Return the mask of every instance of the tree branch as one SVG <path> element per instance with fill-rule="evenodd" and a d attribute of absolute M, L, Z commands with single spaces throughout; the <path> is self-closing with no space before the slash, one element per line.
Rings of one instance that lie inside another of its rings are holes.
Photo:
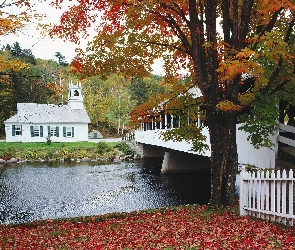
<path fill-rule="evenodd" d="M 257 34 L 259 34 L 257 41 L 253 46 L 253 50 L 255 50 L 257 47 L 260 39 L 265 33 L 266 32 L 270 32 L 273 28 L 277 20 L 279 15 L 283 8 L 280 8 L 280 9 L 274 12 L 269 22 L 265 26 L 261 28 L 262 27 L 258 27 Z"/>
<path fill-rule="evenodd" d="M 189 0 L 189 16 L 190 20 L 189 25 L 192 47 L 192 57 L 194 68 L 195 75 L 196 75 L 199 86 L 201 89 L 201 91 L 205 91 L 207 87 L 206 85 L 208 76 L 207 71 L 207 60 L 206 55 L 201 43 L 200 36 L 201 33 L 204 33 L 204 28 L 200 27 L 199 22 L 196 3 L 196 0 Z"/>
<path fill-rule="evenodd" d="M 286 84 L 290 82 L 291 81 L 285 81 L 283 82 L 277 86 L 272 90 L 270 92 L 271 96 L 272 95 L 278 92 L 283 89 L 283 88 Z"/>
<path fill-rule="evenodd" d="M 179 25 L 177 23 L 171 14 L 166 17 L 164 16 L 159 12 L 151 11 L 149 10 L 150 13 L 155 14 L 170 26 L 174 33 L 181 41 L 184 47 L 186 52 L 190 55 L 191 55 L 192 46 Z M 188 21 L 183 13 L 179 9 L 178 11 L 171 7 L 165 4 L 162 4 L 163 8 L 169 9 L 173 11 L 178 15 L 187 23 L 188 23 Z M 180 49 L 178 48 L 177 48 L 178 50 Z"/>
<path fill-rule="evenodd" d="M 233 8 L 233 23 L 232 40 L 232 44 L 233 48 L 237 49 L 238 47 L 239 35 L 239 31 L 238 24 L 239 26 L 238 13 L 238 0 L 233 0 L 233 4 L 232 2 Z"/>
<path fill-rule="evenodd" d="M 251 12 L 253 7 L 254 1 L 255 0 L 244 0 L 243 2 L 241 16 L 240 20 L 239 35 L 239 42 L 238 48 L 240 49 L 244 48 L 246 36 L 247 36 L 250 23 Z"/>
<path fill-rule="evenodd" d="M 232 22 L 230 18 L 230 4 L 229 0 L 223 0 L 221 5 L 223 17 L 223 24 L 224 42 L 230 44 L 231 44 L 231 34 Z"/>
<path fill-rule="evenodd" d="M 221 99 L 222 93 L 222 91 L 219 85 L 218 80 L 218 73 L 215 71 L 217 70 L 219 65 L 217 53 L 215 46 L 211 46 L 208 48 L 207 55 L 207 59 L 206 66 L 208 74 L 208 82 L 207 91 L 209 91 L 203 95 L 206 96 L 211 96 L 210 92 L 214 91 L 215 92 L 215 96 L 219 96 Z M 206 5 L 205 7 L 206 27 L 207 40 L 209 43 L 216 44 L 217 42 L 217 32 L 216 28 L 217 8 L 217 0 L 211 1 L 213 0 L 207 0 L 205 1 Z M 214 107 L 215 109 L 215 104 L 217 100 L 206 100 L 206 102 L 211 103 Z"/>
<path fill-rule="evenodd" d="M 136 40 L 139 42 L 145 44 L 150 44 L 157 45 L 165 47 L 171 47 L 179 51 L 186 52 L 188 52 L 180 47 L 171 45 L 172 44 L 158 43 L 160 42 L 146 41 Z"/>
<path fill-rule="evenodd" d="M 267 85 L 263 88 L 261 92 L 262 94 L 266 94 L 270 89 L 279 73 L 281 72 L 281 70 L 283 62 L 283 57 L 281 56 L 279 60 L 278 64 L 275 70 L 272 74 Z M 289 25 L 287 30 L 285 38 L 284 37 L 284 42 L 288 42 L 292 33 L 293 28 L 295 24 L 295 20 L 293 20 Z"/>

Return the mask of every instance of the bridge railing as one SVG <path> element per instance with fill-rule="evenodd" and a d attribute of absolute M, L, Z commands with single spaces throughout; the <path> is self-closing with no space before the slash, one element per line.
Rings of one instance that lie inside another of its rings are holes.
<path fill-rule="evenodd" d="M 189 142 L 183 141 L 179 142 L 171 140 L 167 141 L 164 141 L 161 136 L 161 133 L 165 131 L 164 129 L 157 129 L 153 130 L 139 130 L 135 131 L 135 139 L 137 142 L 162 147 L 169 149 L 177 150 L 182 152 L 186 152 L 195 154 L 199 154 L 196 152 L 191 151 L 192 144 L 188 143 Z M 202 133 L 206 135 L 207 139 L 206 138 L 206 142 L 209 147 L 210 148 L 210 140 L 208 128 L 204 127 Z M 210 157 L 211 153 L 210 149 L 209 150 L 204 151 L 202 155 Z"/>
<path fill-rule="evenodd" d="M 295 147 L 295 140 L 293 139 L 288 138 L 282 135 L 278 135 L 278 141 L 293 147 Z M 288 125 L 284 125 L 286 124 L 279 123 L 278 128 L 279 126 L 280 131 L 283 132 L 291 133 L 295 134 L 295 127 Z"/>
<path fill-rule="evenodd" d="M 242 124 L 237 124 L 237 136 L 238 162 L 241 164 L 247 164 L 252 165 L 263 168 L 275 168 L 275 163 L 277 151 L 277 146 L 270 148 L 263 147 L 256 150 L 248 139 L 249 134 L 245 132 L 238 129 Z M 154 128 L 153 130 L 145 129 L 144 125 L 142 125 L 140 130 L 135 131 L 135 140 L 140 143 L 143 143 L 158 146 L 164 147 L 170 149 L 197 154 L 198 153 L 190 151 L 192 145 L 184 141 L 180 142 L 175 142 L 171 140 L 166 142 L 161 139 L 161 132 L 166 131 L 163 129 L 159 129 L 155 126 L 149 126 Z M 207 127 L 203 127 L 203 134 L 206 135 L 206 143 L 210 148 L 210 140 L 209 131 Z M 205 151 L 202 155 L 210 157 L 211 155 L 211 149 Z M 270 137 L 274 144 L 277 145 L 276 141 L 277 139 L 277 134 Z"/>
<path fill-rule="evenodd" d="M 180 116 L 168 114 L 160 113 L 157 117 L 150 116 L 150 121 L 148 122 L 141 122 L 138 130 L 143 131 L 152 130 L 163 129 L 167 129 L 178 128 L 181 126 L 180 121 Z M 204 121 L 202 121 L 200 117 L 194 122 L 198 127 L 200 127 L 204 125 Z M 188 119 L 187 123 L 188 122 L 189 123 L 193 122 Z"/>

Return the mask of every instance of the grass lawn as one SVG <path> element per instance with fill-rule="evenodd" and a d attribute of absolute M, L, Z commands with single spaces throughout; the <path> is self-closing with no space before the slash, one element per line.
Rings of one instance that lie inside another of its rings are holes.
<path fill-rule="evenodd" d="M 50 220 L 40 221 L 19 225 L 0 225 L 0 249 L 97 249 L 203 249 L 213 250 L 218 249 L 283 249 L 290 250 L 295 249 L 295 227 L 285 227 L 262 220 L 255 220 L 248 217 L 242 217 L 236 212 L 237 208 L 225 208 L 213 211 L 207 210 L 205 206 L 191 205 L 174 208 L 166 208 L 127 213 L 116 213 L 99 216 L 84 217 L 72 219 Z"/>
<path fill-rule="evenodd" d="M 53 160 L 64 159 L 62 160 L 80 159 L 85 157 L 90 158 L 99 158 L 114 159 L 118 155 L 122 154 L 119 152 L 125 153 L 129 153 L 130 149 L 125 142 L 83 142 L 53 143 L 49 144 L 40 142 L 41 143 L 34 143 L 0 142 L 0 159 L 8 160 L 12 158 L 20 159 L 24 159 L 32 161 L 41 160 L 39 159 L 48 160 Z"/>

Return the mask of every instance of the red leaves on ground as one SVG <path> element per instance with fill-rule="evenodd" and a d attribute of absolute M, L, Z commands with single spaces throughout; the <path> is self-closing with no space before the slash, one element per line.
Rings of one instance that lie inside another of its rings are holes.
<path fill-rule="evenodd" d="M 50 220 L 30 223 L 23 225 L 4 225 L 0 226 L 0 249 L 121 249 L 173 249 L 212 249 L 295 249 L 295 231 L 294 227 L 290 227 L 284 228 L 265 221 L 252 220 L 247 217 L 241 217 L 231 211 L 227 211 L 220 214 L 206 211 L 204 206 L 186 206 L 175 210 L 167 208 L 157 212 L 152 213 L 144 212 L 134 212 L 127 214 L 112 214 L 114 218 L 102 216 L 65 220 Z"/>

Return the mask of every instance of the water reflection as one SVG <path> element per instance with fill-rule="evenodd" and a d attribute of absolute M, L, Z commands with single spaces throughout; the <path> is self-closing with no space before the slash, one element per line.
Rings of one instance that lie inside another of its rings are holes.
<path fill-rule="evenodd" d="M 0 166 L 0 223 L 20 223 L 39 219 L 73 217 L 107 213 L 118 211 L 129 211 L 167 206 L 174 206 L 184 204 L 205 204 L 209 202 L 210 186 L 210 174 L 194 174 L 160 175 L 161 162 L 155 162 L 115 163 L 107 163 L 99 164 L 95 163 L 61 164 L 52 163 L 48 164 L 30 164 L 6 167 Z"/>

